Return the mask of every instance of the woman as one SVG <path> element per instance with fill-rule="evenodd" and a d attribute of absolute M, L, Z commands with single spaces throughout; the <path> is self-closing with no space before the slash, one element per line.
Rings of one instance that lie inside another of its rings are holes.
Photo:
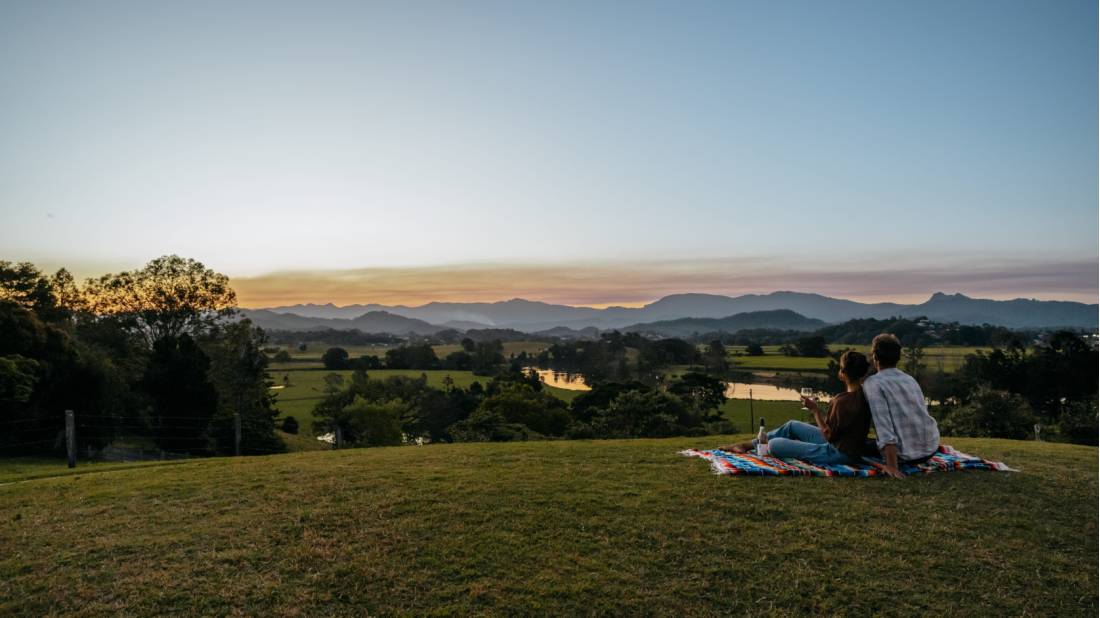
<path fill-rule="evenodd" d="M 867 438 L 871 424 L 871 413 L 861 385 L 870 368 L 870 363 L 864 354 L 849 350 L 841 356 L 838 376 L 846 385 L 846 391 L 833 398 L 829 406 L 828 414 L 824 416 L 813 400 L 803 397 L 801 402 L 812 412 L 816 425 L 793 420 L 768 433 L 769 454 L 773 457 L 797 459 L 817 464 L 861 464 L 863 455 L 875 454 L 868 450 Z M 757 440 L 720 448 L 729 452 L 744 453 L 755 450 Z"/>

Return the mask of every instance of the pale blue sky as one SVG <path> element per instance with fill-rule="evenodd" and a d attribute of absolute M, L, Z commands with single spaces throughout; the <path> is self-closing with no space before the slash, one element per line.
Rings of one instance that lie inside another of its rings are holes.
<path fill-rule="evenodd" d="M 775 288 L 783 288 L 782 264 L 848 272 L 867 263 L 889 267 L 884 251 L 900 256 L 899 268 L 992 268 L 1072 262 L 1093 264 L 1078 281 L 1018 290 L 1018 295 L 1095 296 L 1097 248 L 1097 10 L 1095 2 L 347 2 L 7 2 L 0 3 L 0 259 L 28 259 L 85 273 L 136 266 L 157 255 L 180 252 L 236 277 L 287 270 L 525 263 L 628 264 L 633 260 L 764 259 L 778 271 Z"/>

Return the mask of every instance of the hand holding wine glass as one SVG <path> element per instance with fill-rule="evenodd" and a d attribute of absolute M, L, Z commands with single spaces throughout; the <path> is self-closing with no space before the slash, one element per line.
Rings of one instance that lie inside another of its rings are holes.
<path fill-rule="evenodd" d="M 802 387 L 801 390 L 801 396 L 803 405 L 801 409 L 804 411 L 810 411 L 809 405 L 814 403 L 811 398 L 813 394 L 813 389 L 808 387 Z M 816 404 L 812 407 L 816 408 Z"/>

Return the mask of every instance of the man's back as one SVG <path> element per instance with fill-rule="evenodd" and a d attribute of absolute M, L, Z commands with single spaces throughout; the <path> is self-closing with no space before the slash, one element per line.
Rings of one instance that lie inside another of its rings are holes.
<path fill-rule="evenodd" d="M 903 461 L 922 459 L 935 452 L 939 445 L 939 431 L 935 420 L 928 413 L 923 394 L 915 379 L 896 368 L 885 368 L 864 381 L 863 389 L 869 405 L 876 430 L 878 447 L 881 451 L 888 444 L 896 444 L 899 457 Z"/>

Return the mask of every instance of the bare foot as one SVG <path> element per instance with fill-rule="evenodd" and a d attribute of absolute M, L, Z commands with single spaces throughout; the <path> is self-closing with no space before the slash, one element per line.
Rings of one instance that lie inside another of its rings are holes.
<path fill-rule="evenodd" d="M 735 453 L 748 453 L 754 449 L 754 444 L 750 441 L 719 447 L 718 450 Z"/>

